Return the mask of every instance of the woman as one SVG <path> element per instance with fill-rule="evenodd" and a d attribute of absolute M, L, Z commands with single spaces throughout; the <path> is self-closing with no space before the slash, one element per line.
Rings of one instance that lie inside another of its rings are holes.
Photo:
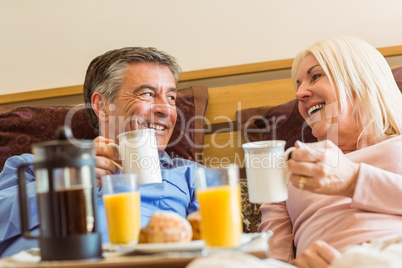
<path fill-rule="evenodd" d="M 298 109 L 319 142 L 310 144 L 297 142 L 296 149 L 288 162 L 288 170 L 291 174 L 289 186 L 289 199 L 285 202 L 273 204 L 265 204 L 261 205 L 262 221 L 258 231 L 274 230 L 272 257 L 287 261 L 299 267 L 326 267 L 337 258 L 346 247 L 402 232 L 402 138 L 402 96 L 385 59 L 374 47 L 359 39 L 348 37 L 341 37 L 322 40 L 301 53 L 295 58 L 292 68 L 292 78 L 296 91 L 296 97 L 299 101 Z"/>

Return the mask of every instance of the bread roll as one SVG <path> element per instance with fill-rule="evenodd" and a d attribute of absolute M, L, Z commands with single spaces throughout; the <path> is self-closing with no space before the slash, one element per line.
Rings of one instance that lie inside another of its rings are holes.
<path fill-rule="evenodd" d="M 201 232 L 201 215 L 200 210 L 198 210 L 188 215 L 187 219 L 191 225 L 192 229 L 192 234 L 193 240 L 200 240 L 202 239 Z"/>
<path fill-rule="evenodd" d="M 178 214 L 174 212 L 164 211 L 159 211 L 154 213 L 151 218 L 147 226 L 140 231 L 138 243 L 157 243 L 180 242 L 187 242 L 192 240 L 192 228 L 189 222 L 184 218 Z"/>

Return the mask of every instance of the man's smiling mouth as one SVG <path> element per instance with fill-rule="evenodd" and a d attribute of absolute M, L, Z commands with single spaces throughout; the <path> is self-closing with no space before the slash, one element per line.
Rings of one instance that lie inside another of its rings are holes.
<path fill-rule="evenodd" d="M 314 114 L 322 109 L 325 105 L 326 104 L 319 104 L 312 106 L 308 111 L 307 113 L 310 118 L 313 114 Z"/>

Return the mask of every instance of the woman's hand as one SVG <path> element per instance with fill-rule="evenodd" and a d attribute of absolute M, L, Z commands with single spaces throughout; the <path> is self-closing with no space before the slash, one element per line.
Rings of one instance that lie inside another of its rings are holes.
<path fill-rule="evenodd" d="M 296 187 L 316 193 L 332 195 L 341 195 L 349 197 L 353 196 L 354 191 L 359 171 L 360 165 L 349 160 L 337 146 L 329 140 L 325 140 L 314 143 L 306 143 L 296 142 L 296 149 L 292 153 L 291 159 L 287 161 L 287 171 L 291 173 L 290 180 L 292 184 Z"/>
<path fill-rule="evenodd" d="M 291 263 L 291 264 L 301 268 L 307 267 L 312 268 L 320 268 L 327 267 L 337 258 L 341 256 L 341 253 L 334 248 L 323 241 L 318 240 L 306 249 L 295 259 Z"/>
<path fill-rule="evenodd" d="M 114 161 L 120 164 L 121 162 L 117 148 L 113 146 L 108 145 L 115 142 L 111 139 L 107 139 L 103 136 L 99 136 L 93 140 L 96 145 L 96 167 L 95 169 L 97 182 L 97 186 L 100 187 L 101 185 L 101 177 L 105 175 L 118 173 L 120 170 L 114 162 Z"/>

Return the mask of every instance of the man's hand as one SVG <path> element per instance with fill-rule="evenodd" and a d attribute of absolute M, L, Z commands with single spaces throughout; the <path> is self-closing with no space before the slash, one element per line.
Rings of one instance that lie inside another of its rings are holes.
<path fill-rule="evenodd" d="M 291 263 L 291 264 L 301 268 L 309 267 L 307 268 L 322 268 L 327 267 L 337 258 L 341 256 L 341 253 L 334 248 L 323 241 L 319 240 L 311 245 L 306 249 L 295 259 Z"/>
<path fill-rule="evenodd" d="M 113 161 L 114 161 L 120 164 L 122 162 L 119 158 L 119 153 L 116 147 L 108 145 L 115 142 L 111 139 L 107 139 L 103 136 L 99 136 L 93 140 L 96 144 L 96 167 L 95 169 L 97 182 L 97 186 L 100 187 L 101 185 L 101 177 L 105 175 L 118 173 L 120 170 Z"/>

